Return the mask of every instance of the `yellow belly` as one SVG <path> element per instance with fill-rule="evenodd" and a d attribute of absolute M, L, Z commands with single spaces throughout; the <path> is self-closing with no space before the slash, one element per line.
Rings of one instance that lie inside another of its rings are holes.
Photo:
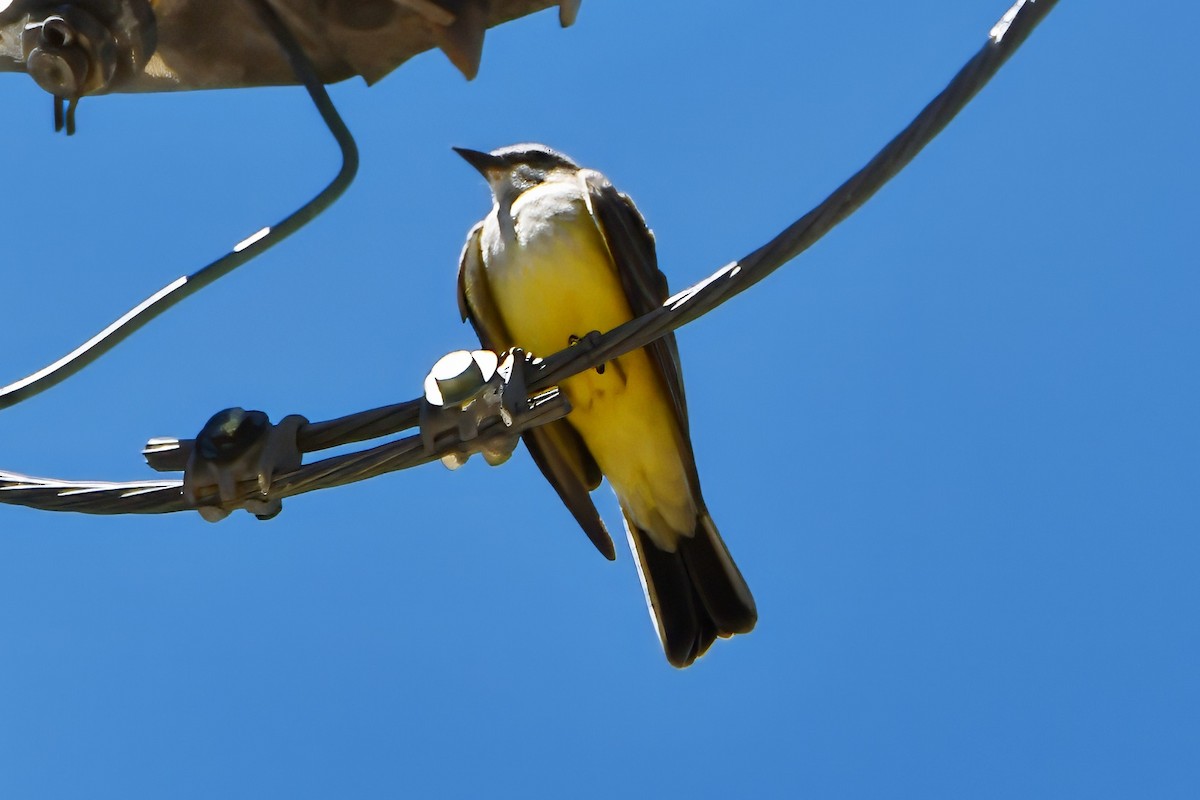
<path fill-rule="evenodd" d="M 568 345 L 571 336 L 580 337 L 594 330 L 605 332 L 630 319 L 632 314 L 604 243 L 581 202 L 546 202 L 529 192 L 514 207 L 515 239 L 497 247 L 498 230 L 484 232 L 483 251 L 489 284 L 513 342 L 535 354 L 550 354 Z M 681 433 L 672 404 L 648 355 L 640 349 L 606 365 L 602 374 L 593 369 L 565 381 L 561 387 L 573 405 L 568 420 L 577 429 L 633 521 L 648 532 L 659 546 L 673 550 L 677 535 L 692 535 L 697 512 L 682 460 Z"/>

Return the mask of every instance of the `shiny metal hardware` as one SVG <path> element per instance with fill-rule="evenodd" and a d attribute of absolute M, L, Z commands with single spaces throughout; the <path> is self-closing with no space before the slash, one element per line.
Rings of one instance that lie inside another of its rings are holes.
<path fill-rule="evenodd" d="M 20 28 L 20 53 L 26 70 L 36 83 L 55 98 L 55 128 L 74 134 L 74 110 L 80 98 L 118 90 L 142 73 L 156 49 L 157 33 L 155 14 L 148 0 L 76 0 L 72 2 L 47 2 L 43 0 L 25 0 L 0 10 L 0 25 L 15 19 Z"/>

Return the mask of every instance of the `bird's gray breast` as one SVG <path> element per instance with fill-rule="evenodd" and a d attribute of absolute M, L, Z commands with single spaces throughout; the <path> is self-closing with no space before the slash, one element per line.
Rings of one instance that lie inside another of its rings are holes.
<path fill-rule="evenodd" d="M 607 271 L 611 265 L 597 227 L 589 212 L 580 185 L 574 180 L 556 180 L 539 184 L 519 194 L 508 208 L 498 205 L 486 220 L 481 236 L 482 255 L 490 281 L 525 280 L 539 281 L 541 270 L 558 268 L 570 270 L 572 266 L 596 266 L 595 260 L 603 258 Z"/>

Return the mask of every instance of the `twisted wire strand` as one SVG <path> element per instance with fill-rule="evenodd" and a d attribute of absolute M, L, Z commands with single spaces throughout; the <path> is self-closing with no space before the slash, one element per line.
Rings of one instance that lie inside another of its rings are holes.
<path fill-rule="evenodd" d="M 660 308 L 613 329 L 588 346 L 585 342 L 545 358 L 540 374 L 530 381 L 530 389 L 545 388 L 647 344 L 706 313 L 754 285 L 810 247 L 862 205 L 915 158 L 918 153 L 937 136 L 998 71 L 1056 4 L 1058 0 L 1019 0 L 992 29 L 986 44 L 955 76 L 944 90 L 870 161 L 817 206 L 763 246 L 668 299 Z"/>
<path fill-rule="evenodd" d="M 918 115 L 869 162 L 818 205 L 763 246 L 672 297 L 659 308 L 603 334 L 545 358 L 529 382 L 530 392 L 547 389 L 570 377 L 636 349 L 697 318 L 749 288 L 804 251 L 861 206 L 904 167 L 953 119 L 996 73 L 1056 5 L 1058 0 L 1018 0 L 991 30 L 986 44 Z M 165 513 L 189 509 L 182 497 L 182 481 L 148 481 L 121 483 L 59 481 L 0 472 L 0 501 L 48 510 L 102 514 L 125 513 Z M 318 461 L 276 478 L 270 491 L 272 497 L 285 497 L 353 482 L 430 462 L 462 445 L 452 433 L 439 436 L 434 452 L 425 452 L 419 436 L 411 436 L 361 451 Z M 297 435 L 303 453 L 398 433 L 417 424 L 420 406 L 418 399 L 305 426 Z M 242 500 L 261 497 L 256 486 L 238 485 Z"/>

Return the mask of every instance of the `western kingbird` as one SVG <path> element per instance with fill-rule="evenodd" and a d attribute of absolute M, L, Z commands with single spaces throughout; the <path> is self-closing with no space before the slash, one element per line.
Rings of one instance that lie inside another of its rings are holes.
<path fill-rule="evenodd" d="M 529 430 L 523 438 L 538 466 L 597 548 L 609 559 L 615 558 L 613 543 L 589 495 L 606 476 L 619 499 L 649 607 L 668 661 L 676 667 L 687 667 L 717 638 L 750 631 L 758 620 L 754 599 L 710 517 L 701 494 L 692 448 L 676 340 L 670 333 L 650 345 L 564 381 L 561 386 L 573 408 L 566 419 Z M 556 352 L 593 331 L 607 331 L 662 304 L 669 297 L 665 276 L 658 270 L 653 237 L 632 201 L 598 172 L 582 168 L 560 153 L 540 144 L 521 144 L 488 152 L 454 149 L 486 178 L 495 200 L 491 212 L 470 231 L 459 265 L 458 296 L 462 318 L 470 320 L 484 346 L 499 351 L 516 345 L 541 355 Z"/>

